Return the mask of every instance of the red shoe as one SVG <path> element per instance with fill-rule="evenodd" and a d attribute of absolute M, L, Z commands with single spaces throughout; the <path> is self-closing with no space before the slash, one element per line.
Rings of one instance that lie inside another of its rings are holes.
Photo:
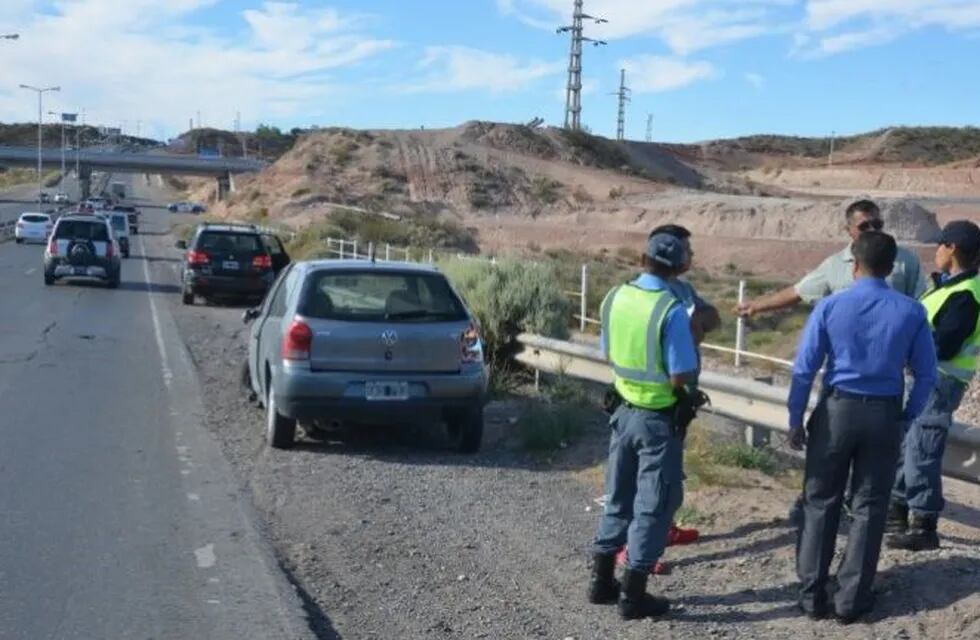
<path fill-rule="evenodd" d="M 668 532 L 667 539 L 667 546 L 692 544 L 699 539 L 699 531 L 696 529 L 689 529 L 679 528 L 676 524 L 672 523 Z"/>
<path fill-rule="evenodd" d="M 662 561 L 657 561 L 650 571 L 651 575 L 665 575 L 670 573 L 670 568 L 668 564 Z M 625 547 L 620 549 L 616 556 L 616 562 L 617 566 L 625 566 L 627 563 L 627 552 Z"/>

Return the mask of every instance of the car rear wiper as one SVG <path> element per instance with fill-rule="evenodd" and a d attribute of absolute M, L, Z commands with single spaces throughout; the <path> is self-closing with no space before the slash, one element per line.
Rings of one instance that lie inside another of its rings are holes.
<path fill-rule="evenodd" d="M 452 319 L 456 315 L 445 312 L 439 312 L 424 310 L 414 310 L 387 314 L 385 319 L 394 320 L 421 319 Z"/>

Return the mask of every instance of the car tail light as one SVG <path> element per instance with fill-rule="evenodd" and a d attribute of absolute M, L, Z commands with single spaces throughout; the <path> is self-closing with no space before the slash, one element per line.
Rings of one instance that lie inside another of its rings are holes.
<path fill-rule="evenodd" d="M 272 268 L 272 261 L 270 255 L 257 255 L 253 258 L 252 265 L 253 267 L 261 269 L 267 269 Z"/>
<path fill-rule="evenodd" d="M 210 258 L 208 253 L 192 250 L 187 253 L 187 263 L 190 265 L 203 265 L 210 264 Z"/>
<path fill-rule="evenodd" d="M 461 342 L 461 361 L 464 363 L 483 363 L 483 345 L 476 325 L 471 324 L 467 329 L 463 331 L 460 338 Z"/>
<path fill-rule="evenodd" d="M 24 224 L 22 222 L 18 222 L 17 221 L 16 226 L 18 229 L 22 229 L 24 228 Z"/>
<path fill-rule="evenodd" d="M 57 256 L 58 254 L 57 240 L 52 236 L 49 241 L 47 249 L 49 256 Z"/>
<path fill-rule="evenodd" d="M 114 244 L 111 239 L 106 242 L 106 253 L 105 257 L 109 259 L 113 258 L 114 252 Z"/>
<path fill-rule="evenodd" d="M 310 359 L 310 351 L 313 337 L 313 333 L 309 326 L 299 319 L 295 319 L 289 327 L 282 341 L 281 356 L 284 360 L 293 361 L 301 361 Z"/>

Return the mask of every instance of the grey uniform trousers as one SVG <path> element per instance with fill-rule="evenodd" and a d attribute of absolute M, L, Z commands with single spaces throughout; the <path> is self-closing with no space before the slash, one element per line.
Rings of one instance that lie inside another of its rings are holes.
<path fill-rule="evenodd" d="M 851 471 L 853 521 L 849 531 L 846 549 L 837 574 L 838 589 L 835 598 L 835 610 L 840 615 L 848 615 L 868 609 L 873 603 L 872 589 L 883 537 L 889 497 L 894 480 L 902 433 L 900 424 L 901 403 L 898 398 L 857 399 L 835 392 L 819 403 L 811 422 L 807 445 L 804 486 L 804 520 L 797 544 L 797 572 L 801 582 L 799 601 L 804 610 L 812 611 L 829 604 L 829 572 L 834 553 L 844 491 Z"/>

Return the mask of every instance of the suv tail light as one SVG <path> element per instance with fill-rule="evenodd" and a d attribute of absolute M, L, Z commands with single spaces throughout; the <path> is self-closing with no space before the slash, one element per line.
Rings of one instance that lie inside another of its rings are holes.
<path fill-rule="evenodd" d="M 190 265 L 203 265 L 210 264 L 210 258 L 208 254 L 201 251 L 192 250 L 187 253 L 187 263 Z"/>
<path fill-rule="evenodd" d="M 287 331 L 282 341 L 281 356 L 284 360 L 293 361 L 300 361 L 309 360 L 313 336 L 311 328 L 304 322 L 298 319 L 294 319 Z"/>
<path fill-rule="evenodd" d="M 50 239 L 47 247 L 47 251 L 50 256 L 58 256 L 58 249 L 57 242 L 56 238 L 52 235 Z"/>
<path fill-rule="evenodd" d="M 255 255 L 252 262 L 252 266 L 259 269 L 268 269 L 272 268 L 272 260 L 270 256 L 266 254 Z"/>
<path fill-rule="evenodd" d="M 114 242 L 110 239 L 106 241 L 106 246 L 105 257 L 110 260 L 114 254 Z"/>
<path fill-rule="evenodd" d="M 461 363 L 483 363 L 483 347 L 476 324 L 471 324 L 467 329 L 463 331 L 460 338 L 461 342 Z"/>

